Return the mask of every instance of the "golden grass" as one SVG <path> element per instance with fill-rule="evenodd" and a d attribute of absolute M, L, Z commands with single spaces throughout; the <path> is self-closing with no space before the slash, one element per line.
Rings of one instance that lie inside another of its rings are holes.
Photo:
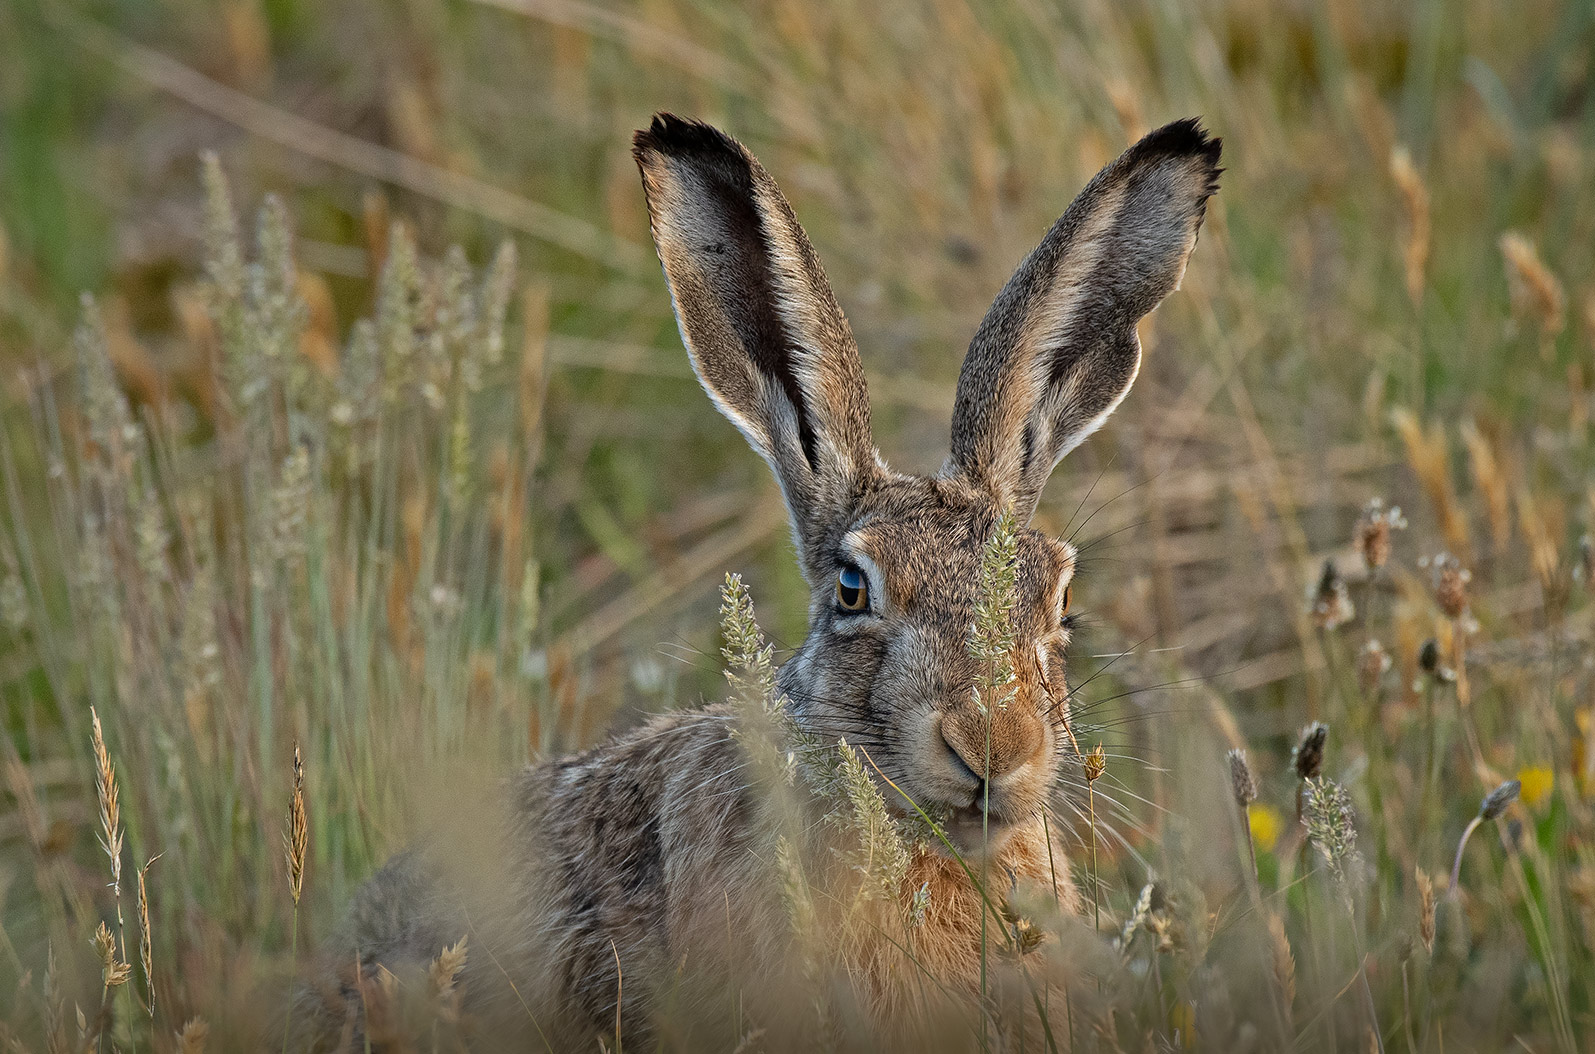
<path fill-rule="evenodd" d="M 1425 16 L 1363 0 L 1309 12 L 1239 0 L 1189 6 L 922 3 L 763 5 L 496 0 L 443 9 L 229 3 L 217 19 L 185 8 L 97 23 L 60 5 L 0 12 L 0 59 L 29 78 L 71 68 L 71 110 L 117 116 L 51 132 L 31 94 L 0 87 L 14 168 L 0 176 L 0 505 L 0 687 L 6 738 L 0 1013 L 25 1049 L 233 1049 L 277 1040 L 282 979 L 375 865 L 414 833 L 432 773 L 490 772 L 593 741 L 615 720 L 717 694 L 712 583 L 741 566 L 784 646 L 803 632 L 777 494 L 691 384 L 647 242 L 626 133 L 666 105 L 718 119 L 750 143 L 794 199 L 865 348 L 883 449 L 905 467 L 934 468 L 961 347 L 997 287 L 1086 176 L 1144 127 L 1197 111 L 1226 139 L 1226 176 L 1183 290 L 1146 327 L 1147 367 L 1122 412 L 1059 473 L 1037 523 L 1080 537 L 1079 736 L 1096 750 L 1073 867 L 1122 949 L 1068 943 L 1057 920 L 1037 912 L 1042 955 L 1088 963 L 1106 994 L 1071 992 L 1076 1046 L 1131 1050 L 1174 1041 L 1228 1050 L 1234 1006 L 1316 1050 L 1366 1041 L 1365 982 L 1387 1042 L 1581 1049 L 1595 1002 L 1589 653 L 1590 353 L 1595 344 L 1585 46 L 1565 5 L 1467 3 Z M 1295 819 L 1305 779 L 1328 776 L 1349 793 L 1366 857 L 1348 919 Z M 97 245 L 103 324 L 88 315 L 74 361 L 57 230 L 77 232 L 45 190 L 108 202 Z M 299 219 L 297 253 L 284 252 L 285 210 L 250 231 L 214 208 L 203 260 L 193 152 L 207 144 L 247 198 L 276 190 Z M 1223 755 L 1247 748 L 1259 800 L 1287 819 L 1276 846 L 1241 849 Z M 1546 771 L 1549 785 L 1476 828 L 1459 882 L 1435 892 L 1481 797 L 1504 774 Z M 137 870 L 140 1008 L 120 901 L 123 857 L 163 861 Z M 433 343 L 463 287 L 481 324 Z M 1364 511 L 1375 496 L 1399 501 L 1412 527 L 1392 533 Z M 1297 728 L 1318 718 L 1332 730 L 1286 768 Z M 32 150 L 55 150 L 47 182 L 22 182 Z M 274 834 L 284 800 L 293 802 L 285 861 Z M 464 275 L 455 239 L 497 279 Z M 1310 614 L 1329 559 L 1327 619 Z M 516 261 L 491 252 L 505 231 L 517 234 Z M 368 977 L 371 1000 L 400 981 Z"/>

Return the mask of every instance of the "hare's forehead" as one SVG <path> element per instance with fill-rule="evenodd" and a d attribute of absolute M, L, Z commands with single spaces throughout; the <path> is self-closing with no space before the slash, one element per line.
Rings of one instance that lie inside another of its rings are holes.
<path fill-rule="evenodd" d="M 904 608 L 927 603 L 957 606 L 973 602 L 978 588 L 980 561 L 991 531 L 991 522 L 983 518 L 922 512 L 896 515 L 883 513 L 866 516 L 855 522 L 841 539 L 841 558 L 877 568 L 892 599 Z M 1039 599 L 1065 588 L 1074 570 L 1074 548 L 1067 543 L 1026 528 L 1017 535 L 1017 555 L 1020 596 Z"/>

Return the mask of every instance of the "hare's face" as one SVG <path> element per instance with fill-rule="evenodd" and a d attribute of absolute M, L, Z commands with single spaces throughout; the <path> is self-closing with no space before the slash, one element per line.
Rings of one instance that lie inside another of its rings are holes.
<path fill-rule="evenodd" d="M 982 555 L 1000 512 L 994 500 L 954 478 L 897 478 L 861 497 L 855 514 L 827 545 L 828 572 L 816 568 L 809 639 L 783 669 L 781 685 L 801 726 L 828 739 L 843 738 L 867 756 L 902 793 L 888 793 L 887 801 L 906 812 L 905 795 L 934 816 L 961 851 L 1000 845 L 1012 827 L 1040 815 L 1062 765 L 1072 753 L 1063 655 L 1070 637 L 1067 610 L 1074 567 L 1073 547 L 1032 530 L 1018 532 L 1017 599 L 1012 612 L 1012 681 L 982 696 L 998 703 L 983 711 L 973 689 L 995 677 L 971 656 L 970 645 Z"/>
<path fill-rule="evenodd" d="M 811 731 L 857 745 L 902 794 L 887 790 L 887 801 L 936 807 L 966 849 L 981 844 L 982 819 L 994 838 L 1037 815 L 1071 746 L 1063 668 L 1067 599 L 1074 565 L 1071 547 L 1026 529 L 1019 533 L 1012 679 L 1002 705 L 979 710 L 971 691 L 984 678 L 968 649 L 983 548 L 1004 508 L 1025 525 L 1057 461 L 1101 425 L 1128 392 L 1140 365 L 1135 324 L 1179 284 L 1217 178 L 1220 144 L 1189 120 L 1150 133 L 1093 179 L 1010 279 L 973 338 L 958 381 L 948 463 L 936 477 L 907 477 L 888 470 L 873 446 L 865 380 L 856 345 L 812 247 L 772 179 L 740 144 L 706 125 L 661 115 L 634 141 L 657 245 L 692 364 L 713 401 L 770 464 L 783 490 L 804 575 L 813 590 L 810 635 L 779 677 L 798 717 Z"/>

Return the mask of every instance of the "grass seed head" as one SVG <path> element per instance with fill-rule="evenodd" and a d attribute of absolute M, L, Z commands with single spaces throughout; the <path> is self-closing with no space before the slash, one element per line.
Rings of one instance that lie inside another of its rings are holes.
<path fill-rule="evenodd" d="M 1377 639 L 1371 637 L 1359 652 L 1357 668 L 1359 686 L 1365 695 L 1371 696 L 1378 688 L 1384 676 L 1392 668 L 1392 658 Z"/>
<path fill-rule="evenodd" d="M 1443 663 L 1441 649 L 1438 641 L 1434 637 L 1425 640 L 1419 650 L 1418 659 L 1420 670 L 1438 682 L 1443 683 L 1454 681 L 1456 676 L 1455 671 Z"/>
<path fill-rule="evenodd" d="M 1355 615 L 1355 608 L 1351 600 L 1349 591 L 1332 560 L 1326 559 L 1315 587 L 1309 597 L 1309 613 L 1314 625 L 1320 630 L 1331 631 L 1351 621 Z"/>
<path fill-rule="evenodd" d="M 1310 840 L 1323 859 L 1349 907 L 1352 897 L 1352 880 L 1361 860 L 1357 848 L 1357 834 L 1354 809 L 1349 793 L 1335 781 L 1319 777 L 1307 780 L 1303 820 Z"/>
<path fill-rule="evenodd" d="M 1320 722 L 1313 722 L 1302 729 L 1292 753 L 1292 766 L 1299 780 L 1307 780 L 1315 778 L 1321 774 L 1324 762 L 1327 737 L 1329 731 L 1328 726 Z"/>
<path fill-rule="evenodd" d="M 155 1006 L 155 995 L 153 985 L 153 946 L 146 878 L 150 866 L 159 858 L 160 854 L 148 860 L 137 873 L 138 912 L 140 929 L 140 958 L 145 979 L 148 1013 L 153 1021 Z"/>
<path fill-rule="evenodd" d="M 1425 284 L 1425 273 L 1430 251 L 1431 235 L 1430 203 L 1427 189 L 1407 147 L 1399 144 L 1392 151 L 1390 161 L 1390 174 L 1401 195 L 1408 228 L 1403 251 L 1404 277 L 1409 298 L 1415 306 L 1421 301 Z"/>
<path fill-rule="evenodd" d="M 1161 901 L 1161 894 L 1155 881 L 1146 884 L 1142 889 L 1132 910 L 1114 943 L 1122 954 L 1127 954 L 1136 934 L 1146 927 L 1154 910 L 1154 901 Z"/>
<path fill-rule="evenodd" d="M 303 789 L 304 783 L 304 768 L 299 745 L 296 741 L 293 758 L 293 788 L 290 806 L 288 830 L 284 838 L 291 893 L 296 909 L 300 901 L 308 846 L 308 826 Z"/>
<path fill-rule="evenodd" d="M 1416 884 L 1419 896 L 1419 936 L 1427 953 L 1432 955 L 1436 928 L 1436 903 L 1433 879 L 1423 868 L 1419 867 L 1415 870 Z"/>
<path fill-rule="evenodd" d="M 1268 912 L 1267 923 L 1270 939 L 1270 948 L 1273 972 L 1282 994 L 1284 1004 L 1287 1008 L 1294 1003 L 1296 994 L 1295 961 L 1288 938 L 1282 915 L 1277 912 Z"/>
<path fill-rule="evenodd" d="M 132 968 L 130 964 L 121 960 L 118 954 L 116 940 L 106 923 L 101 921 L 91 941 L 102 966 L 102 985 L 107 989 L 119 986 L 129 979 Z"/>
<path fill-rule="evenodd" d="M 1083 758 L 1084 773 L 1089 784 L 1093 783 L 1102 777 L 1105 772 L 1106 762 L 1105 750 L 1099 741 Z"/>
<path fill-rule="evenodd" d="M 1455 620 L 1464 618 L 1468 612 L 1467 584 L 1471 581 L 1471 572 L 1463 566 L 1457 557 L 1448 552 L 1442 552 L 1420 560 L 1419 566 L 1430 570 L 1433 596 L 1441 611 L 1449 618 Z"/>
<path fill-rule="evenodd" d="M 96 767 L 96 786 L 101 827 L 100 842 L 111 864 L 113 889 L 119 892 L 123 838 L 123 831 L 120 821 L 119 794 L 114 767 L 105 744 L 102 725 L 96 710 L 91 706 L 92 741 Z"/>
<path fill-rule="evenodd" d="M 1014 679 L 1013 654 L 1015 647 L 1014 612 L 1018 602 L 1018 536 L 1017 523 L 1011 511 L 1005 509 L 998 518 L 991 534 L 982 549 L 978 575 L 978 597 L 968 639 L 968 652 L 982 670 L 977 703 L 988 708 L 1005 709 L 1010 698 Z"/>
<path fill-rule="evenodd" d="M 502 363 L 506 344 L 504 334 L 508 305 L 517 285 L 518 263 L 517 251 L 513 241 L 507 239 L 501 243 L 483 280 L 480 296 L 480 359 L 484 367 L 496 367 Z"/>
<path fill-rule="evenodd" d="M 1240 749 L 1231 749 L 1227 755 L 1230 771 L 1232 795 L 1237 805 L 1243 812 L 1257 798 L 1258 790 L 1256 782 L 1247 760 L 1245 751 Z"/>
<path fill-rule="evenodd" d="M 195 1017 L 186 1022 L 177 1036 L 177 1042 L 179 1054 L 204 1054 L 208 1037 L 209 1026 L 203 1018 Z"/>
<path fill-rule="evenodd" d="M 1498 818 L 1512 802 L 1518 798 L 1521 788 L 1520 780 L 1513 779 L 1502 783 L 1488 794 L 1482 801 L 1478 817 L 1484 820 L 1492 820 Z"/>
<path fill-rule="evenodd" d="M 1375 497 L 1365 507 L 1354 529 L 1354 543 L 1368 571 L 1372 573 L 1383 567 L 1389 560 L 1392 550 L 1392 531 L 1407 528 L 1407 522 L 1398 506 L 1385 507 L 1383 499 Z"/>
<path fill-rule="evenodd" d="M 772 645 L 768 644 L 758 624 L 752 598 L 740 575 L 728 572 L 722 585 L 720 614 L 723 643 L 721 653 L 725 663 L 726 676 L 744 704 L 768 707 L 773 703 L 775 691 L 775 670 Z"/>
<path fill-rule="evenodd" d="M 201 173 L 205 199 L 203 222 L 203 239 L 206 251 L 205 268 L 215 296 L 235 301 L 244 295 L 245 267 L 239 229 L 230 189 L 217 154 L 207 150 L 201 156 L 202 168 Z"/>
<path fill-rule="evenodd" d="M 452 1024 L 458 1020 L 461 993 L 457 986 L 458 979 L 466 964 L 468 952 L 468 938 L 463 936 L 455 944 L 445 947 L 429 965 L 428 978 L 432 993 L 438 1004 L 440 1016 Z"/>

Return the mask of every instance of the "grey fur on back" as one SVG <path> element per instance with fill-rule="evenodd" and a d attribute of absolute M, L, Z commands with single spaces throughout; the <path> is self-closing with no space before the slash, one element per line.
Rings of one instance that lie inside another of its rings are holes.
<path fill-rule="evenodd" d="M 1217 179 L 1220 144 L 1190 119 L 1151 132 L 1093 179 L 1004 287 L 973 339 L 959 380 L 947 464 L 937 476 L 907 476 L 890 470 L 873 447 L 865 377 L 854 338 L 807 237 L 769 174 L 738 142 L 709 126 L 662 113 L 634 139 L 655 238 L 685 345 L 704 389 L 773 469 L 785 499 L 809 596 L 810 634 L 779 672 L 778 685 L 799 728 L 827 743 L 843 738 L 871 757 L 888 807 L 906 813 L 905 796 L 943 818 L 947 837 L 1020 886 L 1047 889 L 1054 903 L 1074 903 L 1064 849 L 1044 821 L 1078 763 L 1066 673 L 1075 549 L 1026 526 L 1049 474 L 1125 397 L 1140 366 L 1136 324 L 1179 284 Z M 734 1045 L 740 1015 L 770 1026 L 766 1046 L 802 1049 L 810 1036 L 790 1005 L 797 978 L 787 911 L 776 875 L 770 797 L 752 771 L 728 707 L 665 714 L 588 752 L 532 766 L 516 778 L 486 844 L 461 854 L 440 843 L 396 858 L 360 891 L 347 926 L 326 946 L 321 977 L 301 994 L 308 1047 L 384 1045 L 368 1012 L 372 980 L 382 969 L 419 977 L 444 946 L 468 935 L 470 952 L 463 979 L 467 1028 L 481 1048 L 587 1050 L 619 1029 L 628 1047 L 692 1021 L 701 1032 L 669 1037 L 682 1050 Z M 983 901 L 945 853 L 918 849 L 899 893 L 930 892 L 924 921 L 906 937 L 916 963 L 938 985 L 974 989 Z M 1019 520 L 1011 702 L 988 712 L 972 699 L 981 672 L 968 650 L 981 550 L 1005 508 Z M 859 1032 L 863 1044 L 930 1030 L 928 1005 L 890 942 L 842 949 L 854 1007 L 882 1029 Z"/>

